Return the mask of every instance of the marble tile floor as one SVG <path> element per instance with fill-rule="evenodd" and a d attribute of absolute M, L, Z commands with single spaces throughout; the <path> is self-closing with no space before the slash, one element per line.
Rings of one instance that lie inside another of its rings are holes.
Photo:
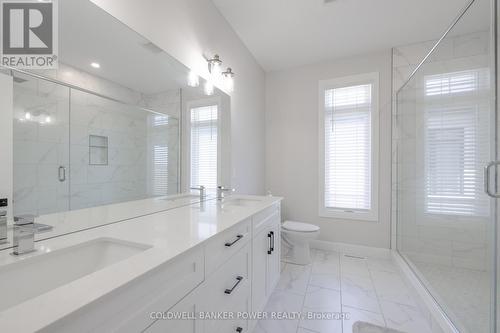
<path fill-rule="evenodd" d="M 259 321 L 253 333 L 352 333 L 354 324 L 360 321 L 409 333 L 425 333 L 432 332 L 428 318 L 418 306 L 395 263 L 388 259 L 370 258 L 362 258 L 339 253 L 313 250 L 313 263 L 304 267 L 283 262 L 281 278 L 266 307 L 265 312 L 301 312 L 303 317 L 277 320 L 269 319 Z M 321 314 L 329 317 L 316 318 Z M 343 318 L 337 314 L 344 314 Z"/>

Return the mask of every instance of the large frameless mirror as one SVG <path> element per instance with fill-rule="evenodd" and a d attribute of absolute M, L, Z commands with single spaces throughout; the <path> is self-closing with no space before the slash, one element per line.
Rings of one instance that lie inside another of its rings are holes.
<path fill-rule="evenodd" d="M 209 192 L 221 184 L 230 186 L 230 97 L 219 89 L 207 90 L 203 79 L 190 77 L 190 70 L 153 43 L 131 29 L 88 0 L 67 0 L 58 2 L 59 28 L 59 66 L 57 70 L 40 70 L 24 71 L 3 67 L 0 75 L 10 77 L 12 95 L 2 94 L 2 99 L 11 100 L 12 111 L 2 113 L 2 121 L 9 121 L 12 125 L 13 154 L 10 161 L 13 181 L 10 191 L 12 200 L 8 211 L 9 219 L 19 215 L 29 214 L 37 216 L 36 222 L 51 227 L 37 233 L 38 240 L 120 221 L 192 203 L 201 200 L 197 192 L 189 193 L 192 187 L 205 186 Z M 2 244 L 1 249 L 12 245 Z"/>

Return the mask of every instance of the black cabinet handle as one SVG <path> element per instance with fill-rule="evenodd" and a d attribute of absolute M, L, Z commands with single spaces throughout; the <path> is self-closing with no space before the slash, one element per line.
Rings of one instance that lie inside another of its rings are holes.
<path fill-rule="evenodd" d="M 269 255 L 272 254 L 272 235 L 270 231 L 267 236 L 268 236 L 269 240 L 269 248 L 267 252 Z"/>
<path fill-rule="evenodd" d="M 241 327 L 237 327 L 236 330 L 236 332 L 240 333 L 243 332 L 243 328 Z"/>
<path fill-rule="evenodd" d="M 271 236 L 271 252 L 274 252 L 274 247 L 275 243 L 274 232 L 272 231 L 270 232 Z"/>
<path fill-rule="evenodd" d="M 225 294 L 231 294 L 234 290 L 239 284 L 243 279 L 243 277 L 239 276 L 236 277 L 237 282 L 235 283 L 231 289 L 227 289 L 225 290 Z"/>
<path fill-rule="evenodd" d="M 235 240 L 234 241 L 225 243 L 225 245 L 226 247 L 230 247 L 240 240 L 244 237 L 244 236 L 240 234 L 238 235 L 237 235 Z"/>

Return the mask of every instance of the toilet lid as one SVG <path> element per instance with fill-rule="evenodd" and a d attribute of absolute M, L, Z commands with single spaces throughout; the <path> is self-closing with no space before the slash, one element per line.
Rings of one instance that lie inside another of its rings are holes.
<path fill-rule="evenodd" d="M 282 228 L 290 231 L 303 232 L 314 232 L 320 230 L 318 226 L 310 224 L 297 222 L 291 221 L 285 221 L 282 226 Z"/>

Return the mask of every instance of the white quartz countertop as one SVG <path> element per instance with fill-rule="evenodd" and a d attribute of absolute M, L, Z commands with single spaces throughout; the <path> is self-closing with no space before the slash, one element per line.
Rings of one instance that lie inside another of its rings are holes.
<path fill-rule="evenodd" d="M 150 198 L 99 206 L 44 215 L 36 218 L 36 222 L 53 226 L 51 231 L 40 233 L 35 236 L 37 241 L 67 234 L 105 225 L 111 223 L 122 222 L 126 220 L 160 212 L 200 202 L 200 196 L 192 193 L 183 193 L 181 194 Z M 8 239 L 11 240 L 13 231 L 12 226 L 13 222 L 9 219 Z M 6 244 L 0 244 L 0 250 L 7 248 L 12 247 L 11 242 Z"/>
<path fill-rule="evenodd" d="M 0 267 L 46 253 L 100 238 L 110 238 L 147 245 L 151 248 L 79 279 L 8 309 L 0 313 L 0 331 L 5 332 L 31 332 L 39 330 L 107 294 L 123 285 L 201 244 L 208 239 L 248 218 L 258 212 L 280 201 L 279 197 L 235 195 L 225 201 L 209 200 L 120 222 L 34 243 L 38 251 L 17 257 L 10 254 L 11 250 L 0 251 Z M 236 203 L 238 199 L 251 199 L 240 205 Z M 230 204 L 230 200 L 235 200 L 236 204 Z"/>

